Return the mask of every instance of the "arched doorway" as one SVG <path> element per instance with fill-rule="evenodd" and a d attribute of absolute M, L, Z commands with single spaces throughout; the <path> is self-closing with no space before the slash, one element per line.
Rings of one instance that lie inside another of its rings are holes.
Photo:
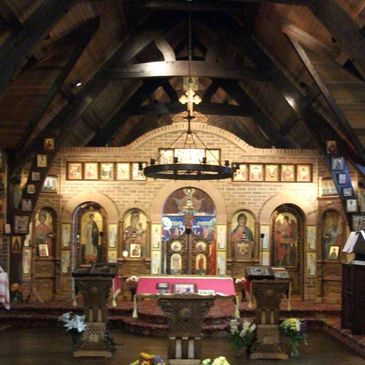
<path fill-rule="evenodd" d="M 77 207 L 74 212 L 73 221 L 73 267 L 86 265 L 90 265 L 97 262 L 107 262 L 108 253 L 105 234 L 107 225 L 107 218 L 105 210 L 97 202 L 85 202 Z"/>
<path fill-rule="evenodd" d="M 163 253 L 162 252 L 164 273 L 176 275 L 179 274 L 196 274 L 203 275 L 216 273 L 216 242 L 215 238 L 216 220 L 216 208 L 210 196 L 200 189 L 191 187 L 184 187 L 173 192 L 166 200 L 163 208 L 162 227 Z"/>
<path fill-rule="evenodd" d="M 272 247 L 271 251 L 272 259 L 272 266 L 276 266 L 285 267 L 289 272 L 292 279 L 292 293 L 298 295 L 302 295 L 302 289 L 303 275 L 302 271 L 303 263 L 303 234 L 304 228 L 303 216 L 300 209 L 294 205 L 288 204 L 278 207 L 274 212 L 271 219 L 272 233 Z"/>

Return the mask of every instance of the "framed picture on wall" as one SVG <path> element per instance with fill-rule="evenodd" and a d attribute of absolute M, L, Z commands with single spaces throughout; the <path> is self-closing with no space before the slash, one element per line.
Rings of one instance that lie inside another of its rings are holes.
<path fill-rule="evenodd" d="M 28 247 L 25 247 L 23 250 L 22 262 L 23 276 L 30 276 L 31 272 L 31 263 L 32 249 Z"/>
<path fill-rule="evenodd" d="M 159 161 L 157 161 L 158 163 L 163 164 L 172 164 L 174 159 L 174 149 L 159 149 Z"/>
<path fill-rule="evenodd" d="M 352 231 L 356 231 L 357 232 L 361 230 L 365 230 L 365 215 L 354 215 L 356 214 L 352 215 Z"/>
<path fill-rule="evenodd" d="M 106 162 L 100 164 L 100 179 L 103 180 L 114 180 L 114 163 Z"/>
<path fill-rule="evenodd" d="M 332 157 L 332 161 L 331 166 L 332 166 L 332 170 L 343 170 L 344 168 L 344 158 L 342 157 Z"/>
<path fill-rule="evenodd" d="M 108 236 L 109 248 L 116 248 L 117 246 L 117 224 L 109 224 L 108 229 Z"/>
<path fill-rule="evenodd" d="M 336 140 L 330 140 L 326 141 L 326 152 L 331 155 L 336 154 L 337 150 L 337 144 Z"/>
<path fill-rule="evenodd" d="M 309 164 L 298 164 L 297 167 L 297 182 L 311 182 L 312 178 L 311 177 L 311 165 Z"/>
<path fill-rule="evenodd" d="M 334 246 L 330 246 L 327 259 L 330 260 L 338 260 L 339 258 L 339 252 L 340 246 L 338 245 L 332 245 Z"/>
<path fill-rule="evenodd" d="M 39 243 L 38 248 L 39 257 L 48 257 L 49 255 L 48 249 L 48 245 L 46 244 L 40 244 Z"/>
<path fill-rule="evenodd" d="M 42 192 L 53 193 L 57 193 L 57 188 L 58 180 L 57 176 L 47 176 L 45 180 L 42 188 Z"/>
<path fill-rule="evenodd" d="M 357 200 L 355 199 L 346 199 L 346 210 L 348 213 L 357 212 L 358 209 L 357 204 Z"/>
<path fill-rule="evenodd" d="M 294 182 L 295 180 L 295 165 L 293 164 L 282 164 L 281 167 L 281 181 L 286 182 Z"/>
<path fill-rule="evenodd" d="M 82 174 L 83 170 L 82 169 L 82 163 L 80 162 L 68 162 L 67 165 L 67 179 L 70 180 L 82 180 L 83 175 Z"/>
<path fill-rule="evenodd" d="M 130 244 L 130 257 L 134 257 L 137 258 L 141 257 L 141 244 Z"/>
<path fill-rule="evenodd" d="M 69 246 L 71 242 L 71 224 L 69 223 L 62 223 L 62 247 L 69 247 Z"/>
<path fill-rule="evenodd" d="M 142 181 L 146 180 L 146 176 L 143 174 L 143 170 L 147 165 L 146 161 L 141 163 L 142 171 L 140 168 L 140 163 L 138 162 L 135 163 L 132 163 L 132 180 L 141 181 Z"/>
<path fill-rule="evenodd" d="M 27 215 L 15 215 L 14 220 L 14 233 L 19 234 L 27 234 L 29 229 L 29 216 Z"/>
<path fill-rule="evenodd" d="M 25 199 L 23 198 L 21 203 L 22 211 L 27 212 L 32 211 L 32 200 L 30 199 Z"/>
<path fill-rule="evenodd" d="M 22 245 L 21 236 L 13 236 L 11 242 L 11 252 L 14 254 L 19 254 L 21 253 Z"/>
<path fill-rule="evenodd" d="M 247 164 L 241 163 L 233 163 L 234 166 L 237 165 L 240 167 L 234 172 L 233 178 L 233 181 L 247 181 L 248 179 L 248 168 Z"/>
<path fill-rule="evenodd" d="M 31 180 L 34 181 L 40 181 L 40 172 L 36 171 L 32 171 L 31 174 Z"/>
<path fill-rule="evenodd" d="M 274 182 L 279 181 L 279 165 L 277 164 L 266 164 L 265 167 L 265 181 L 269 181 Z"/>
<path fill-rule="evenodd" d="M 307 226 L 307 245 L 309 250 L 315 250 L 316 248 L 316 226 Z"/>
<path fill-rule="evenodd" d="M 263 165 L 261 164 L 250 164 L 249 167 L 249 180 L 252 181 L 263 181 Z"/>
<path fill-rule="evenodd" d="M 343 173 L 341 173 L 337 175 L 337 179 L 338 183 L 339 184 L 343 185 L 347 183 L 347 175 Z"/>
<path fill-rule="evenodd" d="M 321 195 L 324 196 L 334 195 L 338 194 L 336 187 L 333 181 L 332 177 L 321 178 Z"/>
<path fill-rule="evenodd" d="M 353 191 L 351 187 L 346 187 L 342 188 L 342 193 L 344 197 L 352 197 L 353 195 Z"/>
<path fill-rule="evenodd" d="M 97 180 L 98 178 L 98 163 L 96 162 L 85 162 L 84 165 L 84 179 L 87 180 Z"/>
<path fill-rule="evenodd" d="M 67 274 L 69 273 L 70 265 L 70 251 L 68 250 L 62 250 L 61 253 L 61 273 L 63 274 Z"/>
<path fill-rule="evenodd" d="M 53 138 L 45 138 L 44 141 L 44 151 L 50 152 L 48 151 L 54 151 L 55 147 L 55 139 Z"/>
<path fill-rule="evenodd" d="M 47 166 L 47 155 L 43 154 L 37 154 L 37 168 L 46 168 Z"/>
<path fill-rule="evenodd" d="M 119 180 L 130 180 L 130 163 L 128 162 L 126 163 L 122 162 L 118 162 L 116 165 L 116 179 Z"/>
<path fill-rule="evenodd" d="M 34 184 L 27 184 L 27 194 L 35 194 L 36 191 L 35 186 Z"/>

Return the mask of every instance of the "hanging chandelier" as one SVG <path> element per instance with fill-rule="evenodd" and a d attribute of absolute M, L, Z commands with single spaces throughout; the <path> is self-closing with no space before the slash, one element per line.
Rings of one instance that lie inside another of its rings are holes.
<path fill-rule="evenodd" d="M 192 58 L 191 29 L 191 12 L 189 12 L 189 22 L 188 27 L 189 31 L 188 38 L 189 42 L 188 47 L 188 58 L 189 76 L 187 80 L 187 86 L 185 95 L 182 95 L 179 100 L 182 104 L 186 104 L 188 114 L 185 118 L 187 121 L 187 130 L 180 134 L 167 149 L 160 152 L 156 159 L 150 159 L 150 165 L 143 168 L 143 163 L 139 162 L 139 168 L 143 172 L 146 177 L 161 179 L 182 180 L 214 180 L 232 178 L 235 171 L 239 166 L 231 166 L 229 161 L 225 160 L 224 165 L 221 165 L 219 159 L 212 149 L 209 149 L 198 135 L 191 130 L 191 121 L 195 119 L 193 115 L 193 105 L 201 103 L 201 98 L 194 93 L 198 88 L 198 84 L 197 79 L 191 77 L 190 63 Z M 166 161 L 164 154 L 165 150 L 174 151 L 170 159 Z M 183 147 L 178 147 L 179 141 L 184 138 Z M 190 158 L 186 158 L 187 153 L 191 154 Z M 198 147 L 199 143 L 203 148 Z"/>

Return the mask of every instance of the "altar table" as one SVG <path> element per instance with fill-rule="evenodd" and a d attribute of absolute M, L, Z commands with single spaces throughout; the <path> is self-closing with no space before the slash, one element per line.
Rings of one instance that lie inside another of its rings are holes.
<path fill-rule="evenodd" d="M 187 276 L 182 276 L 161 275 L 157 276 L 140 276 L 138 282 L 136 293 L 134 297 L 134 306 L 133 317 L 138 318 L 137 309 L 137 303 L 138 299 L 142 299 L 145 297 L 156 297 L 172 295 L 173 294 L 173 284 L 195 284 L 198 295 L 200 290 L 209 291 L 214 290 L 214 295 L 219 297 L 234 298 L 236 301 L 236 311 L 235 315 L 238 316 L 238 302 L 235 291 L 234 284 L 232 277 L 226 276 L 195 276 L 191 275 Z M 158 283 L 168 283 L 168 292 L 163 294 L 159 293 L 157 286 Z"/>
<path fill-rule="evenodd" d="M 158 295 L 157 284 L 160 283 L 169 283 L 169 289 L 168 294 L 173 294 L 172 289 L 173 284 L 196 284 L 197 290 L 215 290 L 215 295 L 224 296 L 236 296 L 233 280 L 232 278 L 227 276 L 223 277 L 211 276 L 143 276 L 139 277 L 136 294 L 145 296 L 150 295 Z"/>

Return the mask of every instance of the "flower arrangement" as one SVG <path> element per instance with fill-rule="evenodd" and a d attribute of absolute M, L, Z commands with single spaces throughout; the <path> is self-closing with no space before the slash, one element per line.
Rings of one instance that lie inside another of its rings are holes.
<path fill-rule="evenodd" d="M 13 283 L 10 288 L 11 296 L 11 300 L 14 302 L 21 302 L 23 301 L 22 292 L 22 286 L 18 283 Z"/>
<path fill-rule="evenodd" d="M 234 348 L 237 353 L 243 348 L 249 349 L 253 342 L 255 335 L 256 325 L 246 320 L 241 321 L 237 319 L 230 320 L 230 335 L 229 340 L 232 344 Z"/>
<path fill-rule="evenodd" d="M 80 337 L 82 332 L 84 331 L 86 327 L 85 320 L 85 315 L 79 315 L 75 314 L 72 312 L 68 312 L 61 315 L 58 319 L 58 320 L 63 322 L 64 323 L 64 327 L 66 327 L 66 331 L 70 332 L 72 336 L 73 342 L 76 343 Z"/>
<path fill-rule="evenodd" d="M 224 356 L 220 356 L 220 357 L 213 359 L 208 358 L 203 360 L 201 363 L 201 365 L 230 365 L 230 364 Z"/>
<path fill-rule="evenodd" d="M 166 365 L 165 361 L 164 361 L 160 355 L 155 355 L 144 352 L 141 352 L 140 355 L 140 359 L 136 360 L 132 363 L 129 364 L 131 365 Z"/>
<path fill-rule="evenodd" d="M 280 324 L 280 329 L 283 335 L 288 338 L 291 349 L 291 356 L 296 357 L 300 355 L 299 348 L 301 340 L 307 345 L 307 335 L 305 332 L 304 324 L 296 318 L 289 318 L 285 320 Z"/>

